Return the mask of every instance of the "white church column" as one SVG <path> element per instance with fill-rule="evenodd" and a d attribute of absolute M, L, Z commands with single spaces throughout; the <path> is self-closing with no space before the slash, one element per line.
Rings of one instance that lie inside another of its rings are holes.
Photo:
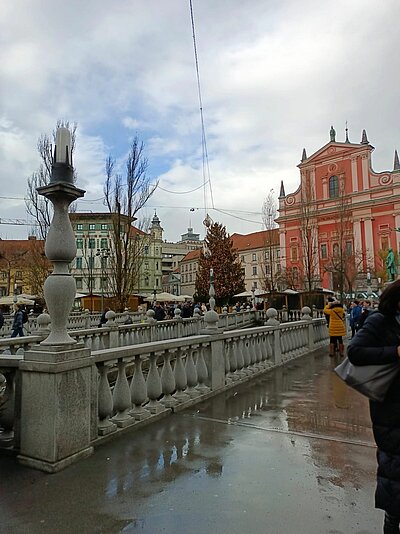
<path fill-rule="evenodd" d="M 362 252 L 361 228 L 360 221 L 361 220 L 354 220 L 353 225 L 354 245 L 354 250 L 355 254 L 361 254 Z"/>
<path fill-rule="evenodd" d="M 372 222 L 371 218 L 367 218 L 369 219 L 365 219 L 364 227 L 365 229 L 365 238 L 366 250 L 367 264 L 369 265 L 371 260 L 373 260 L 374 256 L 374 244 L 373 237 Z"/>
<path fill-rule="evenodd" d="M 280 246 L 280 257 L 281 269 L 285 269 L 286 267 L 286 234 L 285 230 L 280 230 L 279 232 Z"/>
<path fill-rule="evenodd" d="M 353 156 L 352 158 L 351 156 L 351 170 L 352 182 L 352 186 L 353 192 L 358 192 L 358 183 L 357 164 L 357 156 Z"/>
<path fill-rule="evenodd" d="M 369 179 L 368 175 L 369 165 L 368 155 L 366 154 L 361 155 L 362 161 L 362 170 L 363 186 L 363 190 L 365 191 L 369 189 Z"/>

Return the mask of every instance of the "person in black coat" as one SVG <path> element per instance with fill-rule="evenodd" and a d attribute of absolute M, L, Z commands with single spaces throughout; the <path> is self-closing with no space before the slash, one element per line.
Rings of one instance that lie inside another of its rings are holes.
<path fill-rule="evenodd" d="M 390 388 L 383 402 L 379 402 L 370 400 L 370 413 L 375 441 L 378 448 L 377 455 L 378 466 L 377 475 L 377 486 L 375 496 L 375 507 L 385 511 L 384 528 L 383 533 L 388 534 L 399 534 L 400 514 L 400 372 Z M 370 311 L 362 327 L 350 342 L 347 353 L 351 363 L 355 365 L 373 365 L 386 364 L 398 361 L 400 366 L 400 279 L 389 285 L 382 293 L 379 304 L 378 311 Z"/>

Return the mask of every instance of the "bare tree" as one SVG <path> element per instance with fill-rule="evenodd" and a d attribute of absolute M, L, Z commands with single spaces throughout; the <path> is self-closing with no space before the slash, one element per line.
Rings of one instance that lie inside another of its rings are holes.
<path fill-rule="evenodd" d="M 115 162 L 110 155 L 106 161 L 106 181 L 104 187 L 105 203 L 112 216 L 112 229 L 111 233 L 112 249 L 110 257 L 110 262 L 111 273 L 109 282 L 110 288 L 116 300 L 117 307 L 122 311 L 128 302 L 129 296 L 138 285 L 139 273 L 147 238 L 142 230 L 133 228 L 133 224 L 136 219 L 136 215 L 149 199 L 157 188 L 158 182 L 152 185 L 147 175 L 148 161 L 144 154 L 144 143 L 135 136 L 130 149 L 126 163 L 126 173 L 124 177 L 120 174 L 114 172 Z"/>
<path fill-rule="evenodd" d="M 363 253 L 354 249 L 353 236 L 353 224 L 352 217 L 351 200 L 350 196 L 345 194 L 344 177 L 340 177 L 338 184 L 338 191 L 337 202 L 335 208 L 335 221 L 332 248 L 332 254 L 329 261 L 324 267 L 325 271 L 332 273 L 333 282 L 333 286 L 342 296 L 346 290 L 351 292 L 360 270 L 367 259 Z"/>
<path fill-rule="evenodd" d="M 260 260 L 262 289 L 271 293 L 273 299 L 273 294 L 278 288 L 279 276 L 276 270 L 278 245 L 279 245 L 277 229 L 277 225 L 275 222 L 277 215 L 277 203 L 275 198 L 273 189 L 271 189 L 264 201 L 262 208 L 262 213 L 263 225 L 266 231 L 265 233 L 264 244 L 262 252 L 262 257 Z"/>
<path fill-rule="evenodd" d="M 319 279 L 318 239 L 317 207 L 314 188 L 310 175 L 306 173 L 303 179 L 301 192 L 300 221 L 300 236 L 302 264 L 300 275 L 306 290 L 310 292 L 314 289 L 316 284 Z"/>
<path fill-rule="evenodd" d="M 62 127 L 70 128 L 71 132 L 71 156 L 75 150 L 77 124 L 75 123 L 70 127 L 70 122 L 58 120 L 56 126 L 51 135 L 43 134 L 39 137 L 37 144 L 37 148 L 41 161 L 38 171 L 33 172 L 28 180 L 27 191 L 27 197 L 25 201 L 27 212 L 33 217 L 35 224 L 32 228 L 32 234 L 44 240 L 46 239 L 52 216 L 52 206 L 50 201 L 46 198 L 38 194 L 36 189 L 49 184 L 51 175 L 53 156 L 53 146 L 55 145 L 56 133 L 57 128 Z M 71 212 L 75 209 L 75 205 L 71 205 Z M 74 180 L 77 177 L 74 170 Z"/>
<path fill-rule="evenodd" d="M 38 296 L 39 298 L 44 299 L 44 283 L 49 274 L 52 270 L 52 265 L 45 255 L 44 250 L 44 242 L 40 240 L 30 240 L 31 245 L 25 260 L 26 276 L 26 280 L 30 287 L 31 293 Z"/>

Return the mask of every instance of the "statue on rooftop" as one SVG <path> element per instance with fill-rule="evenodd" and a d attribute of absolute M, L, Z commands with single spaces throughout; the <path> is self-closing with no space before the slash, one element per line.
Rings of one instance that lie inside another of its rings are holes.
<path fill-rule="evenodd" d="M 331 142 L 335 142 L 336 131 L 334 130 L 333 126 L 331 126 L 330 133 L 330 140 Z"/>

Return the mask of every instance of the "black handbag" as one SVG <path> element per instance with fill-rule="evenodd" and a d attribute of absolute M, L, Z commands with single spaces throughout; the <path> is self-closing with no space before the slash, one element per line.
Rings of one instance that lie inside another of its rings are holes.
<path fill-rule="evenodd" d="M 352 364 L 346 356 L 341 364 L 336 367 L 334 371 L 345 383 L 365 396 L 374 401 L 383 402 L 384 399 L 390 387 L 400 370 L 400 362 L 394 362 L 389 364 L 357 366 Z"/>

